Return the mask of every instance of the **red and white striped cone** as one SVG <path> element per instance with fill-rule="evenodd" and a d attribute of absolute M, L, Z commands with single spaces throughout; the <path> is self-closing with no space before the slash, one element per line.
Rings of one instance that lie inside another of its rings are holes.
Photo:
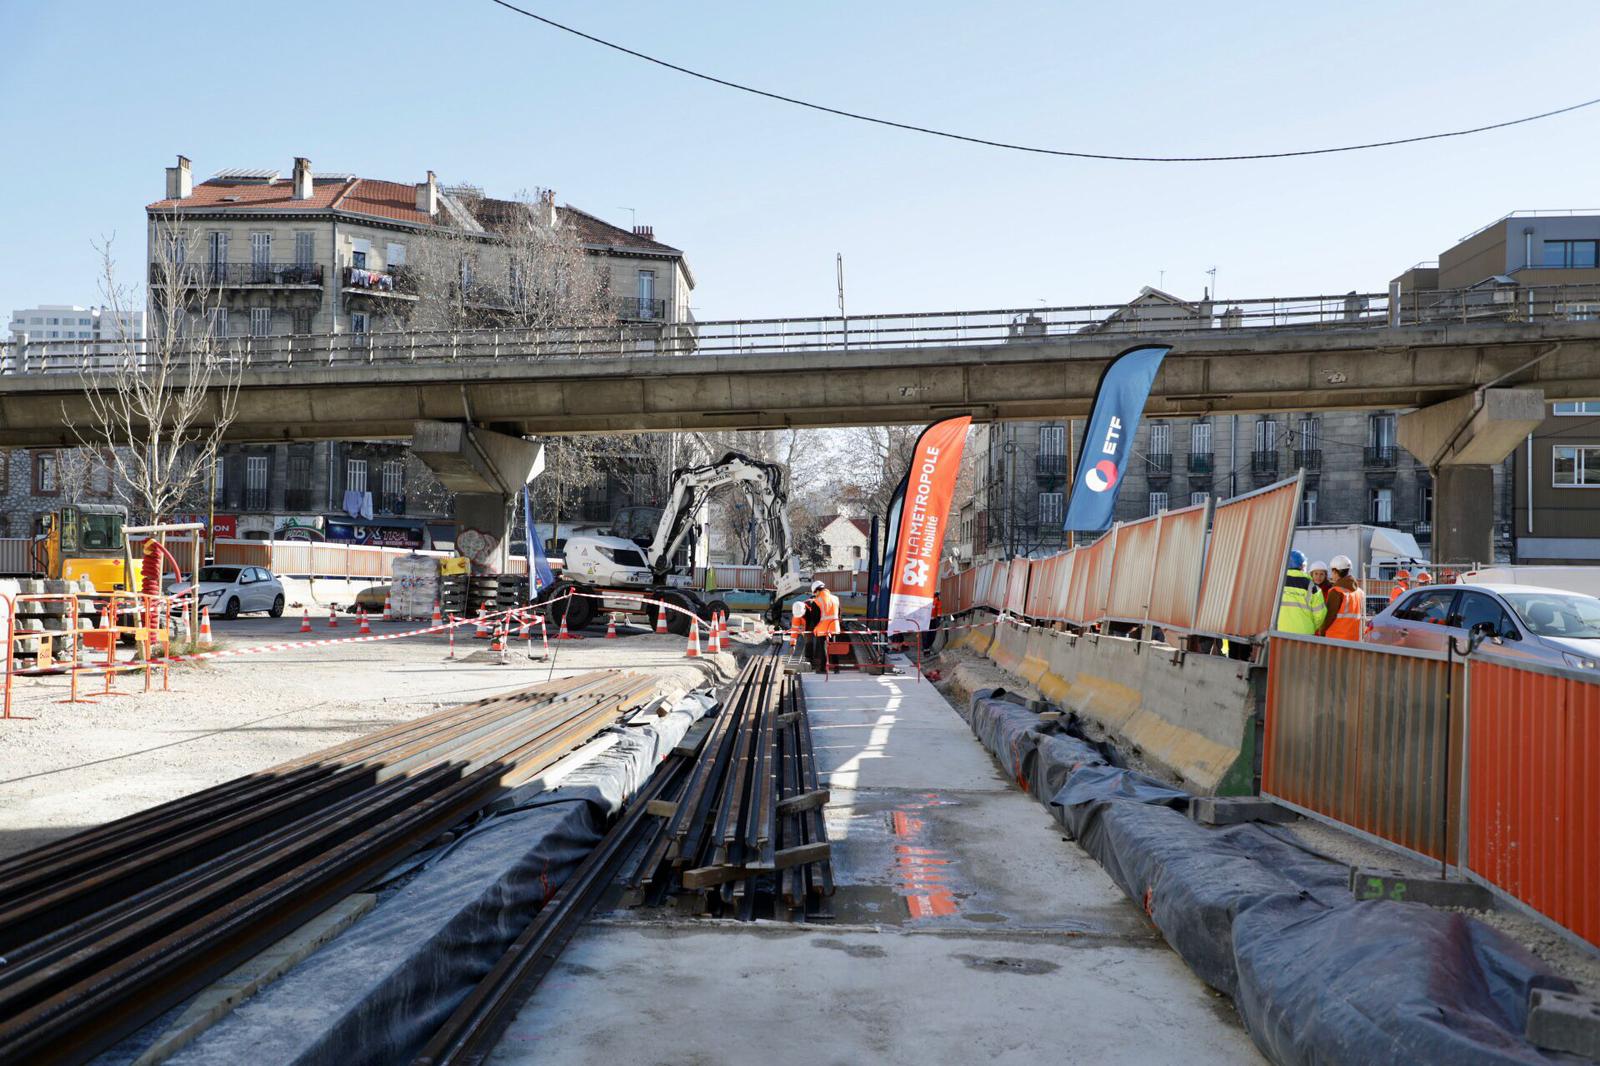
<path fill-rule="evenodd" d="M 504 653 L 505 649 L 504 636 L 504 623 L 497 623 L 494 629 L 489 651 L 493 653 Z"/>
<path fill-rule="evenodd" d="M 476 628 L 474 634 L 474 639 L 489 639 L 490 635 L 486 619 L 486 609 L 481 605 L 476 620 Z"/>
<path fill-rule="evenodd" d="M 699 626 L 698 619 L 691 619 L 685 655 L 686 658 L 696 658 L 701 656 L 699 634 Z"/>
<path fill-rule="evenodd" d="M 667 618 L 666 620 L 667 610 L 664 604 L 658 604 L 656 611 L 655 633 L 659 635 L 664 635 L 668 633 Z"/>
<path fill-rule="evenodd" d="M 569 640 L 573 639 L 568 630 L 566 615 L 563 613 L 557 637 L 558 640 Z"/>
<path fill-rule="evenodd" d="M 330 605 L 329 614 L 329 619 L 327 625 L 328 628 L 338 628 L 338 623 L 336 609 Z"/>
<path fill-rule="evenodd" d="M 199 642 L 203 644 L 209 645 L 213 643 L 213 639 L 209 611 L 209 607 L 202 607 L 199 635 Z"/>
<path fill-rule="evenodd" d="M 391 610 L 391 597 L 386 593 L 384 604 L 383 613 L 381 619 L 382 622 L 387 623 L 395 620 Z"/>
<path fill-rule="evenodd" d="M 304 633 L 312 632 L 313 628 L 309 618 L 309 609 L 303 607 L 303 615 L 300 627 L 299 632 Z"/>
<path fill-rule="evenodd" d="M 617 616 L 614 614 L 610 614 L 606 635 L 606 639 L 618 639 L 617 624 Z"/>
<path fill-rule="evenodd" d="M 367 614 L 364 608 L 359 608 L 359 623 L 358 634 L 363 635 L 370 635 L 371 631 Z"/>
<path fill-rule="evenodd" d="M 441 611 L 439 601 L 435 600 L 433 607 L 430 621 L 433 626 L 437 626 L 442 624 L 443 620 Z"/>
<path fill-rule="evenodd" d="M 517 637 L 520 640 L 531 640 L 531 628 L 527 610 L 518 611 L 519 623 L 519 627 Z"/>

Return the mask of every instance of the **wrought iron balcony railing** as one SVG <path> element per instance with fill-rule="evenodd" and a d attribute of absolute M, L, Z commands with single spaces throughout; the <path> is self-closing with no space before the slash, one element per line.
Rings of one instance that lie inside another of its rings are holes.
<path fill-rule="evenodd" d="M 1391 445 L 1384 446 L 1367 446 L 1364 450 L 1364 464 L 1369 467 L 1394 467 L 1397 463 L 1398 447 Z"/>
<path fill-rule="evenodd" d="M 1188 457 L 1187 469 L 1190 474 L 1210 474 L 1213 470 L 1213 455 L 1209 452 L 1203 453 L 1191 453 Z"/>
<path fill-rule="evenodd" d="M 184 263 L 174 268 L 159 262 L 151 263 L 151 284 L 167 285 L 169 271 L 175 274 L 178 283 L 187 287 L 227 288 L 245 286 L 322 286 L 325 274 L 321 264 L 258 262 L 226 262 L 205 261 Z"/>
<path fill-rule="evenodd" d="M 1269 476 L 1276 476 L 1279 469 L 1279 453 L 1275 450 L 1267 451 L 1257 450 L 1252 452 L 1252 473 L 1256 475 Z"/>
<path fill-rule="evenodd" d="M 667 301 L 663 299 L 652 299 L 633 297 L 623 297 L 616 300 L 617 315 L 624 320 L 661 321 L 667 319 Z"/>
<path fill-rule="evenodd" d="M 1169 452 L 1145 455 L 1145 467 L 1148 476 L 1154 477 L 1169 476 L 1172 471 L 1172 456 Z"/>
<path fill-rule="evenodd" d="M 1295 449 L 1294 454 L 1294 461 L 1296 466 L 1310 471 L 1320 469 L 1322 462 L 1322 453 L 1320 449 Z"/>
<path fill-rule="evenodd" d="M 1037 458 L 1036 470 L 1039 477 L 1057 477 L 1062 476 L 1066 473 L 1067 465 L 1066 455 L 1059 453 L 1040 453 Z"/>

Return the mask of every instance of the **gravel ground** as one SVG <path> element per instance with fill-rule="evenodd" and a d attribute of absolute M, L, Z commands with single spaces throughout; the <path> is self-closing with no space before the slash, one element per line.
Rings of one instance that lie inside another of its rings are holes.
<path fill-rule="evenodd" d="M 120 677 L 118 689 L 136 694 L 69 704 L 66 678 L 18 679 L 13 712 L 32 719 L 0 721 L 0 856 L 6 856 L 71 833 L 438 709 L 539 683 L 551 675 L 551 663 L 528 661 L 525 646 L 517 645 L 508 666 L 489 661 L 485 642 L 471 640 L 469 630 L 457 636 L 455 661 L 447 660 L 448 638 L 435 636 L 226 658 L 173 668 L 170 692 L 143 693 L 141 676 Z M 604 667 L 648 671 L 658 676 L 663 692 L 675 693 L 732 675 L 734 656 L 685 660 L 682 639 L 625 626 L 618 640 L 604 640 L 603 629 L 590 630 L 581 641 L 551 643 L 556 677 Z M 300 639 L 298 618 L 214 621 L 216 641 L 226 649 Z M 306 640 L 356 636 L 354 622 L 343 618 L 337 631 L 326 630 L 324 619 Z M 373 623 L 374 634 L 403 631 L 416 623 Z M 96 689 L 101 679 L 84 677 L 81 688 Z"/>

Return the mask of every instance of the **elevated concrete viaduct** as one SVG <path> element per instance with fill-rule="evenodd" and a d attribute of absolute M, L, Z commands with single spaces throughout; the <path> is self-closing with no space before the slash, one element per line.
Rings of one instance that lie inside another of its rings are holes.
<path fill-rule="evenodd" d="M 1153 415 L 1432 407 L 1456 400 L 1435 417 L 1420 410 L 1406 439 L 1438 476 L 1439 559 L 1482 559 L 1490 525 L 1488 494 L 1479 492 L 1487 465 L 1504 458 L 1544 402 L 1600 398 L 1600 320 L 1450 321 L 1394 326 L 1368 320 L 1280 326 L 1127 332 L 1024 333 L 973 343 L 927 337 L 896 344 L 850 335 L 850 346 L 813 339 L 748 344 L 698 342 L 679 352 L 628 337 L 574 351 L 482 331 L 419 344 L 393 340 L 360 348 L 360 338 L 327 338 L 324 349 L 248 348 L 237 413 L 225 436 L 236 441 L 411 438 L 419 421 L 462 422 L 504 433 L 534 436 L 619 431 L 815 427 L 924 422 L 962 412 L 980 421 L 1084 417 L 1106 361 L 1132 344 L 1165 340 L 1175 345 L 1157 378 L 1146 413 Z M 30 362 L 13 351 L 0 362 L 0 447 L 74 445 L 67 423 L 89 417 L 76 365 L 59 358 Z"/>

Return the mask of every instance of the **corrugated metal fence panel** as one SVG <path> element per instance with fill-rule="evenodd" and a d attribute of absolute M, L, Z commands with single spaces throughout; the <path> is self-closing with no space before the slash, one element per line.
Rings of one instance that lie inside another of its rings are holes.
<path fill-rule="evenodd" d="M 719 566 L 714 569 L 719 587 L 743 589 L 761 589 L 763 584 L 739 584 L 747 571 L 753 571 L 764 580 L 764 572 L 758 567 L 737 567 Z M 813 580 L 821 580 L 832 592 L 853 592 L 854 580 L 854 572 L 849 570 L 816 571 L 813 575 Z M 703 583 L 703 567 L 697 570 L 697 581 Z M 728 585 L 721 584 L 727 574 Z"/>
<path fill-rule="evenodd" d="M 1031 561 L 1024 559 L 1013 559 L 1010 563 L 1005 603 L 1007 612 L 1016 615 L 1026 614 L 1026 598 L 1029 585 L 1032 566 Z"/>
<path fill-rule="evenodd" d="M 1130 622 L 1144 622 L 1149 603 L 1151 582 L 1157 562 L 1157 552 L 1164 515 L 1158 515 L 1117 526 L 1115 538 L 1115 547 L 1107 577 L 1108 585 L 1105 615 L 1109 618 Z"/>
<path fill-rule="evenodd" d="M 960 574 L 958 588 L 958 601 L 962 611 L 970 610 L 976 603 L 975 591 L 978 574 L 976 570 L 970 569 Z"/>
<path fill-rule="evenodd" d="M 772 587 L 765 570 L 758 566 L 717 565 L 713 567 L 713 590 L 761 590 Z M 831 591 L 851 591 L 852 572 L 845 570 L 820 571 L 813 574 L 813 580 L 821 580 Z M 705 589 L 706 567 L 698 567 L 693 570 L 692 580 L 697 588 Z"/>
<path fill-rule="evenodd" d="M 1254 639 L 1271 630 L 1275 624 L 1280 587 L 1293 528 L 1300 484 L 1296 478 L 1217 506 L 1215 511 L 1195 627 L 1200 632 Z"/>
<path fill-rule="evenodd" d="M 29 538 L 0 538 L 0 574 L 25 575 L 33 572 L 33 540 Z"/>
<path fill-rule="evenodd" d="M 1037 619 L 1060 620 L 1065 617 L 1065 600 L 1075 555 L 1073 550 L 1035 561 L 1031 564 L 1027 615 Z"/>
<path fill-rule="evenodd" d="M 997 611 L 1003 610 L 1005 606 L 1008 583 L 1011 566 L 1010 562 L 1002 560 L 993 562 L 993 570 L 986 605 Z"/>
<path fill-rule="evenodd" d="M 276 572 L 278 568 L 274 564 L 269 544 L 261 541 L 240 541 L 218 540 L 214 547 L 214 558 L 217 563 L 266 567 Z M 177 556 L 181 562 L 187 563 L 187 558 L 181 554 Z"/>
<path fill-rule="evenodd" d="M 1477 875 L 1597 946 L 1600 942 L 1600 681 L 1523 669 L 1475 657 L 1471 667 L 1467 867 Z"/>
<path fill-rule="evenodd" d="M 1445 739 L 1446 663 L 1443 656 L 1320 639 L 1274 635 L 1270 643 L 1262 792 L 1436 859 L 1446 838 L 1441 807 L 1448 791 L 1452 811 L 1448 842 L 1452 862 L 1455 850 L 1458 776 L 1446 773 Z M 1452 726 L 1460 726 L 1462 667 L 1457 663 Z M 1453 762 L 1460 759 L 1460 729 L 1450 729 Z"/>
<path fill-rule="evenodd" d="M 1170 628 L 1186 630 L 1193 627 L 1206 546 L 1206 504 L 1202 504 L 1167 513 L 1161 527 L 1160 539 L 1155 558 L 1154 578 L 1150 594 L 1149 621 Z"/>

